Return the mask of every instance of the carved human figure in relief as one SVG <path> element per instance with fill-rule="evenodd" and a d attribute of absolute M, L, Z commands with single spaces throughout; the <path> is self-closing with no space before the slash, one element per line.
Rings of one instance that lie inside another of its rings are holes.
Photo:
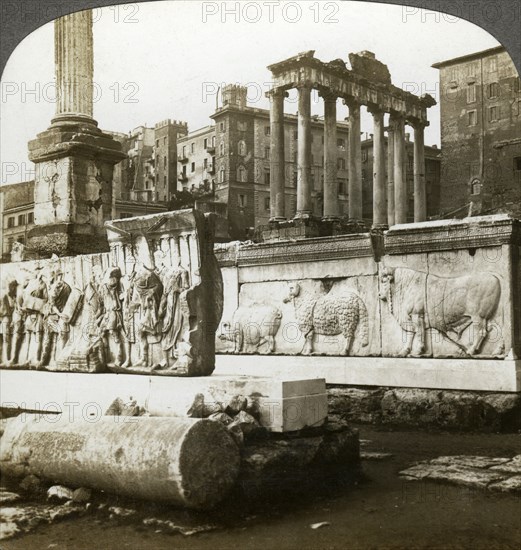
<path fill-rule="evenodd" d="M 180 265 L 167 271 L 165 275 L 165 285 L 159 308 L 159 317 L 162 323 L 162 336 L 161 345 L 163 353 L 163 361 L 161 366 L 167 368 L 171 367 L 175 361 L 176 357 L 176 350 L 180 342 L 185 331 L 189 329 L 188 320 L 187 304 L 185 302 L 185 293 L 190 287 L 188 271 Z"/>
<path fill-rule="evenodd" d="M 71 294 L 71 288 L 69 284 L 64 281 L 64 275 L 62 270 L 58 267 L 53 273 L 48 291 L 48 300 L 44 312 L 44 331 L 42 356 L 38 366 L 41 367 L 49 364 L 54 355 L 55 349 L 58 342 L 60 348 L 65 347 L 69 336 L 70 328 L 70 319 L 64 311 L 64 309 Z"/>
<path fill-rule="evenodd" d="M 288 284 L 289 289 L 288 296 L 284 299 L 284 303 L 293 302 L 295 313 L 299 327 L 305 338 L 305 343 L 301 353 L 306 355 L 313 353 L 313 340 L 314 334 L 327 335 L 336 335 L 343 334 L 346 340 L 342 355 L 348 355 L 354 338 L 356 329 L 360 325 L 361 342 L 364 347 L 368 345 L 368 318 L 366 306 L 360 297 L 355 292 L 346 292 L 336 295 L 327 294 L 320 296 L 304 291 L 298 282 L 292 282 Z"/>
<path fill-rule="evenodd" d="M 134 321 L 133 314 L 137 314 L 137 322 L 135 326 L 139 340 L 140 346 L 140 355 L 138 363 L 135 367 L 151 368 L 153 366 L 150 351 L 150 344 L 159 342 L 160 336 L 158 310 L 162 294 L 162 284 L 157 274 L 151 269 L 143 265 L 140 267 L 132 278 L 132 282 L 127 292 L 126 303 L 126 312 L 128 321 Z M 127 367 L 131 365 L 130 350 L 123 367 Z M 127 338 L 130 336 L 127 330 Z"/>
<path fill-rule="evenodd" d="M 12 341 L 14 329 L 13 320 L 13 316 L 15 309 L 15 304 L 18 284 L 15 279 L 12 279 L 7 282 L 7 288 L 0 299 L 0 364 L 5 365 L 9 363 L 11 357 Z"/>
<path fill-rule="evenodd" d="M 39 365 L 41 358 L 43 333 L 44 329 L 44 314 L 48 299 L 48 290 L 44 274 L 42 268 L 37 268 L 38 271 L 34 279 L 29 282 L 24 292 L 23 299 L 23 309 L 25 313 L 25 321 L 26 351 L 25 366 L 35 366 Z"/>
<path fill-rule="evenodd" d="M 491 273 L 478 273 L 456 277 L 440 277 L 406 268 L 395 268 L 383 267 L 380 276 L 380 299 L 388 304 L 389 311 L 406 334 L 406 341 L 398 356 L 404 357 L 410 354 L 419 355 L 425 353 L 425 330 L 431 328 L 437 330 L 456 345 L 465 353 L 471 356 L 479 352 L 488 334 L 488 323 L 498 307 L 501 291 L 499 279 Z M 463 333 L 472 323 L 475 327 L 470 344 L 466 347 L 460 340 Z"/>
<path fill-rule="evenodd" d="M 17 366 L 19 363 L 19 357 L 22 344 L 25 338 L 25 322 L 27 314 L 23 306 L 25 292 L 30 280 L 27 274 L 22 278 L 22 283 L 18 285 L 14 304 L 14 309 L 12 319 L 13 322 L 12 351 L 11 355 L 8 361 L 8 366 Z"/>
<path fill-rule="evenodd" d="M 114 359 L 114 365 L 118 367 L 122 365 L 123 361 L 124 348 L 123 331 L 124 327 L 123 316 L 123 289 L 121 283 L 121 279 L 122 275 L 119 267 L 113 267 L 108 270 L 106 274 L 106 281 L 101 285 L 100 294 L 102 312 L 100 322 L 100 329 L 103 336 L 106 353 L 106 357 L 110 357 L 110 349 L 109 336 L 116 347 L 116 353 Z"/>

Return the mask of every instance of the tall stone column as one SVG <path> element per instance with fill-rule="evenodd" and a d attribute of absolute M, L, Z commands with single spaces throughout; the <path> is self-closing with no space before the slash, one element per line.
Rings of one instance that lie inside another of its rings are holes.
<path fill-rule="evenodd" d="M 407 186 L 405 168 L 405 121 L 403 117 L 399 116 L 394 116 L 394 123 L 395 134 L 394 147 L 394 176 L 395 198 L 395 224 L 400 224 L 407 223 Z"/>
<path fill-rule="evenodd" d="M 280 222 L 285 220 L 285 160 L 284 137 L 284 100 L 287 94 L 284 90 L 276 89 L 269 92 L 270 104 L 270 125 L 271 129 L 270 146 L 270 222 Z"/>
<path fill-rule="evenodd" d="M 55 21 L 55 66 L 57 93 L 56 115 L 48 129 L 29 142 L 29 159 L 35 163 L 35 176 L 34 207 L 35 225 L 28 233 L 28 252 L 36 257 L 47 257 L 53 254 L 68 255 L 106 251 L 108 246 L 104 223 L 112 217 L 113 189 L 113 166 L 127 156 L 121 150 L 121 144 L 100 130 L 93 118 L 93 59 L 92 12 L 88 10 L 67 15 Z"/>
<path fill-rule="evenodd" d="M 72 115 L 81 116 L 92 119 L 93 113 L 93 51 L 92 10 L 84 10 L 60 17 L 54 21 L 55 43 L 55 69 L 57 90 L 56 115 L 57 119 L 66 118 Z"/>
<path fill-rule="evenodd" d="M 426 191 L 425 174 L 424 139 L 424 124 L 419 122 L 414 125 L 414 221 L 417 222 L 425 221 L 427 218 Z"/>
<path fill-rule="evenodd" d="M 394 124 L 392 120 L 390 120 L 388 128 L 387 149 L 387 215 L 389 227 L 395 224 L 394 187 Z"/>
<path fill-rule="evenodd" d="M 338 185 L 337 174 L 337 153 L 338 149 L 337 142 L 337 107 L 336 109 L 337 96 L 332 94 L 323 94 L 324 104 L 324 165 L 325 173 L 324 177 L 323 202 L 323 219 L 331 221 L 339 219 Z"/>
<path fill-rule="evenodd" d="M 311 186 L 311 87 L 307 85 L 303 85 L 298 88 L 298 157 L 297 204 L 297 209 L 295 218 L 308 218 L 312 215 Z"/>
<path fill-rule="evenodd" d="M 370 111 L 373 117 L 374 126 L 373 151 L 373 227 L 381 229 L 387 228 L 386 184 L 385 177 L 385 165 L 386 161 L 385 154 L 384 121 L 384 114 L 382 110 L 377 107 L 372 107 Z"/>
<path fill-rule="evenodd" d="M 362 222 L 362 174 L 361 151 L 361 134 L 360 111 L 360 104 L 353 100 L 346 100 L 346 104 L 349 108 L 349 187 L 348 191 L 349 195 L 349 202 L 348 211 L 349 221 L 357 224 Z"/>

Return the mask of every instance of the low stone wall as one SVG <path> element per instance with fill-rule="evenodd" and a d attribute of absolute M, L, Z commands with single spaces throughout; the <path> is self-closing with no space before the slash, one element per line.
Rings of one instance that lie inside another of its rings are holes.
<path fill-rule="evenodd" d="M 501 379 L 507 371 L 510 384 L 490 388 L 495 391 L 521 391 L 521 277 L 520 273 L 521 223 L 505 215 L 457 219 L 393 226 L 389 231 L 266 243 L 234 243 L 218 246 L 216 253 L 224 278 L 224 301 L 223 316 L 216 342 L 216 351 L 221 354 L 258 355 L 356 357 L 375 363 L 381 372 L 385 371 L 389 386 L 433 387 L 432 367 L 429 363 L 429 380 L 422 381 L 422 361 L 451 359 L 455 385 L 447 384 L 447 372 L 443 373 L 443 388 L 484 390 L 481 382 L 459 376 L 456 369 L 465 370 L 467 362 L 476 360 Z M 361 372 L 352 377 L 348 364 L 341 360 L 340 365 L 351 385 L 376 385 Z M 403 369 L 410 369 L 410 358 L 418 359 L 414 380 L 404 380 Z M 408 358 L 407 367 L 401 358 Z"/>
<path fill-rule="evenodd" d="M 521 429 L 521 393 L 474 392 L 382 387 L 376 388 L 336 386 L 329 386 L 328 391 L 329 414 L 338 415 L 350 422 L 374 424 L 442 429 L 460 431 L 502 431 L 509 432 Z"/>

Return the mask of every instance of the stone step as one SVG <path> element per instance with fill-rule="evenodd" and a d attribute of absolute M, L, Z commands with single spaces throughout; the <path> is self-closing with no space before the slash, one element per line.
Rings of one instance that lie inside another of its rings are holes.
<path fill-rule="evenodd" d="M 218 402 L 224 403 L 236 395 L 243 395 L 260 406 L 260 424 L 273 432 L 286 432 L 299 430 L 306 427 L 322 425 L 327 417 L 327 398 L 324 378 L 302 379 L 281 376 L 275 377 L 220 375 L 181 378 L 148 376 L 144 375 L 63 373 L 20 370 L 1 370 L 0 375 L 0 404 L 2 408 L 64 413 L 72 419 L 78 416 L 95 421 L 104 414 L 115 399 L 119 398 L 126 402 L 133 401 L 153 416 L 165 416 L 186 417 L 196 395 L 203 394 L 206 403 Z"/>

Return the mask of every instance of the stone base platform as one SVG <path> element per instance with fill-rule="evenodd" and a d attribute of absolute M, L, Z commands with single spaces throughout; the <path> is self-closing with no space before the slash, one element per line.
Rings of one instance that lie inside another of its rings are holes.
<path fill-rule="evenodd" d="M 426 388 L 442 390 L 462 390 L 496 392 L 521 392 L 521 360 L 457 359 L 362 357 L 247 355 L 216 355 L 216 374 L 232 376 L 236 375 L 282 377 L 325 378 L 327 384 L 338 385 L 397 387 L 409 388 Z"/>
<path fill-rule="evenodd" d="M 322 425 L 327 417 L 327 399 L 325 380 L 317 377 L 307 380 L 294 376 L 269 377 L 253 376 L 219 375 L 204 377 L 180 378 L 158 377 L 142 375 L 105 374 L 56 373 L 23 370 L 1 370 L 0 375 L 0 408 L 30 411 L 61 412 L 73 419 L 79 415 L 94 422 L 101 417 L 116 398 L 126 401 L 134 401 L 152 416 L 173 416 L 186 417 L 196 395 L 203 394 L 205 403 L 225 402 L 235 395 L 242 395 L 259 405 L 261 425 L 274 432 L 289 432 Z"/>

